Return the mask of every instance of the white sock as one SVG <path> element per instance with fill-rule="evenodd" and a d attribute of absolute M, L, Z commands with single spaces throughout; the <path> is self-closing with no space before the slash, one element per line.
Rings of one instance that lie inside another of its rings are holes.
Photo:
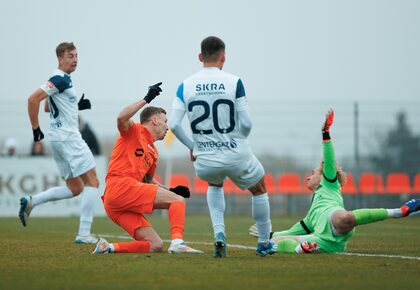
<path fill-rule="evenodd" d="M 178 245 L 182 243 L 184 243 L 183 239 L 173 239 L 175 240 L 171 240 L 171 245 Z"/>
<path fill-rule="evenodd" d="M 296 246 L 295 251 L 296 253 L 301 254 L 303 253 L 303 250 L 300 244 Z"/>
<path fill-rule="evenodd" d="M 73 197 L 73 193 L 70 190 L 70 189 L 65 186 L 62 186 L 58 187 L 54 187 L 47 190 L 39 193 L 35 195 L 33 195 L 31 200 L 32 206 L 36 206 L 50 201 L 54 201 Z"/>
<path fill-rule="evenodd" d="M 270 210 L 268 194 L 266 193 L 260 195 L 252 196 L 252 215 L 256 222 L 258 230 L 258 243 L 265 243 L 269 242 L 270 236 L 270 227 L 271 223 L 270 218 Z"/>
<path fill-rule="evenodd" d="M 398 218 L 402 217 L 402 212 L 400 208 L 397 208 L 393 209 L 387 209 L 388 217 L 391 218 Z"/>
<path fill-rule="evenodd" d="M 93 217 L 95 204 L 99 196 L 98 188 L 94 187 L 85 186 L 82 194 L 82 198 L 80 215 L 79 236 L 86 236 L 90 235 L 91 225 L 93 221 Z"/>
<path fill-rule="evenodd" d="M 224 215 L 225 209 L 225 200 L 223 187 L 209 186 L 207 192 L 207 202 L 212 222 L 214 233 L 214 237 L 216 237 L 216 234 L 220 232 L 225 233 Z"/>

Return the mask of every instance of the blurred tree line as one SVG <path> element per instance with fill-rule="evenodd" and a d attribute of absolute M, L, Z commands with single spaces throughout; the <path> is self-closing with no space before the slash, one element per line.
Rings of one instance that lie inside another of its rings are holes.
<path fill-rule="evenodd" d="M 396 125 L 380 136 L 377 141 L 377 148 L 367 157 L 371 165 L 373 170 L 384 175 L 393 172 L 404 172 L 409 174 L 412 179 L 415 174 L 420 173 L 420 136 L 414 134 L 409 126 L 407 122 L 407 117 L 405 112 L 399 112 L 396 117 Z"/>

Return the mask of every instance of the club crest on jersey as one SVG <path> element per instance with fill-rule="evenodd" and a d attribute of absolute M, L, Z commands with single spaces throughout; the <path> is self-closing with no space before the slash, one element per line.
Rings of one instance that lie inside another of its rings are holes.
<path fill-rule="evenodd" d="M 141 148 L 137 148 L 134 153 L 136 155 L 134 156 L 140 157 L 144 155 L 144 150 Z"/>
<path fill-rule="evenodd" d="M 225 90 L 225 87 L 223 83 L 218 84 L 216 83 L 210 83 L 212 84 L 206 83 L 208 84 L 197 84 L 196 86 L 196 90 L 197 92 L 202 91 L 212 91 L 221 90 Z"/>

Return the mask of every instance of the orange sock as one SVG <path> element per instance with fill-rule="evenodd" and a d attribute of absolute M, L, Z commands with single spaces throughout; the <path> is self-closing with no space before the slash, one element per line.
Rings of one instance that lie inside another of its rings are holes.
<path fill-rule="evenodd" d="M 130 242 L 125 242 L 113 243 L 115 253 L 146 253 L 150 252 L 150 242 L 146 241 L 134 241 Z"/>
<path fill-rule="evenodd" d="M 172 203 L 169 207 L 168 214 L 168 216 L 170 223 L 171 240 L 178 239 L 183 239 L 184 226 L 185 222 L 185 208 L 186 206 L 184 202 L 174 202 L 176 203 Z"/>

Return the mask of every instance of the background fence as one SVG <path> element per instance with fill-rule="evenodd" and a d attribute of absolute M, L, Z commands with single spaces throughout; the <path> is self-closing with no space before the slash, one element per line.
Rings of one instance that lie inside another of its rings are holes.
<path fill-rule="evenodd" d="M 35 157 L 31 158 L 0 158 L 0 216 L 17 216 L 19 199 L 23 195 L 35 194 L 50 187 L 64 184 L 58 173 L 54 161 L 48 157 Z M 363 172 L 358 176 L 348 174 L 348 183 L 343 188 L 343 194 L 347 208 L 351 209 L 363 207 L 378 207 L 395 208 L 412 197 L 420 195 L 420 173 L 411 179 L 408 174 L 401 172 L 391 173 L 385 176 L 372 172 Z M 305 186 L 305 174 L 291 172 L 278 174 L 267 173 L 265 179 L 270 197 L 272 214 L 304 214 L 307 210 L 313 194 Z M 207 183 L 195 176 L 192 172 L 186 173 L 175 172 L 168 175 L 156 175 L 158 180 L 172 187 L 181 184 L 189 186 L 193 195 L 187 202 L 187 208 L 190 213 L 208 213 L 206 199 Z M 228 179 L 224 184 L 227 214 L 249 214 L 251 210 L 251 194 L 247 191 L 242 191 Z M 41 206 L 33 212 L 33 216 L 66 216 L 79 215 L 80 197 L 70 199 L 49 203 Z M 100 192 L 103 192 L 105 183 L 104 179 L 107 166 L 107 158 L 100 156 L 96 158 L 98 177 L 100 181 Z M 101 202 L 98 196 L 95 212 L 99 216 L 105 215 Z"/>

